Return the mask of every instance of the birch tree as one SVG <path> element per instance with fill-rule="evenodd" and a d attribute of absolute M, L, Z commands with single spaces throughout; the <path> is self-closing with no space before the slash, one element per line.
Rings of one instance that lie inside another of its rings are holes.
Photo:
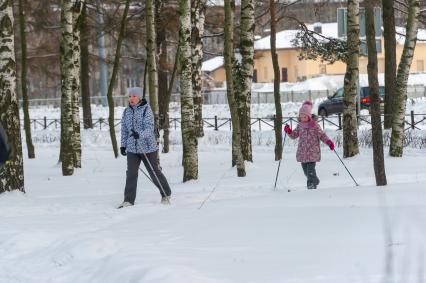
<path fill-rule="evenodd" d="M 254 63 L 254 35 L 255 23 L 254 10 L 255 0 L 241 0 L 240 45 L 240 49 L 242 60 L 240 70 L 241 82 L 240 91 L 238 99 L 238 106 L 240 115 L 241 137 L 241 147 L 243 159 L 247 161 L 252 161 L 251 124 L 251 91 Z"/>
<path fill-rule="evenodd" d="M 82 1 L 77 1 L 73 2 L 72 12 L 73 28 L 72 26 L 73 37 L 72 35 L 73 41 L 72 57 L 73 61 L 73 68 L 71 72 L 72 88 L 72 101 L 73 137 L 73 151 L 74 157 L 73 159 L 75 168 L 81 168 L 81 156 L 82 148 L 81 150 L 80 119 L 80 115 L 79 111 L 80 105 L 80 92 L 81 88 L 80 77 L 80 64 L 81 66 L 80 57 L 81 56 L 80 49 L 80 31 L 79 24 L 82 8 L 84 4 L 84 0 Z"/>
<path fill-rule="evenodd" d="M 72 4 L 71 0 L 61 0 L 61 31 L 60 54 L 61 87 L 61 148 L 60 159 L 62 162 L 62 175 L 67 176 L 72 175 L 74 171 L 74 155 L 73 151 L 74 141 L 73 104 L 72 106 L 73 96 L 73 79 L 74 63 L 73 50 L 74 46 L 73 35 L 73 17 Z"/>
<path fill-rule="evenodd" d="M 115 52 L 114 63 L 110 81 L 108 87 L 107 97 L 108 101 L 109 111 L 109 119 L 108 117 L 109 124 L 110 134 L 114 155 L 116 159 L 118 156 L 118 149 L 116 137 L 115 133 L 114 120 L 114 111 L 115 107 L 113 99 L 112 94 L 116 81 L 119 68 L 121 49 L 122 44 L 126 29 L 127 21 L 127 17 L 129 9 L 130 4 L 130 0 L 126 0 L 120 26 L 120 29 L 117 41 L 117 46 Z"/>
<path fill-rule="evenodd" d="M 159 129 L 159 117 L 158 94 L 158 77 L 156 57 L 156 46 L 155 23 L 155 19 L 154 15 L 155 9 L 155 2 L 152 0 L 147 0 L 145 5 L 146 21 L 146 40 L 147 58 L 148 80 L 149 102 L 153 112 L 157 129 Z"/>
<path fill-rule="evenodd" d="M 10 161 L 2 168 L 0 168 L 0 193 L 7 191 L 18 190 L 24 192 L 24 174 L 23 167 L 22 144 L 20 128 L 18 101 L 16 93 L 16 73 L 15 69 L 16 65 L 14 46 L 14 23 L 12 7 L 12 1 L 4 0 L 0 0 L 0 30 L 1 28 L 0 40 L 0 121 L 3 126 L 8 137 L 11 148 L 11 152 Z"/>
<path fill-rule="evenodd" d="M 348 53 L 346 71 L 344 79 L 344 94 L 343 127 L 343 153 L 344 157 L 351 157 L 359 153 L 357 130 L 356 99 L 359 74 L 359 17 L 358 19 L 359 11 L 359 0 L 348 0 L 347 13 L 347 43 Z"/>
<path fill-rule="evenodd" d="M 281 160 L 282 156 L 282 111 L 280 97 L 280 72 L 277 53 L 276 52 L 276 27 L 275 4 L 275 0 L 270 0 L 271 27 L 270 43 L 271 47 L 271 54 L 274 73 L 274 97 L 276 114 L 275 119 L 275 148 L 275 160 Z"/>
<path fill-rule="evenodd" d="M 420 11 L 419 4 L 419 0 L 409 0 L 408 14 L 406 26 L 405 42 L 397 73 L 395 95 L 392 122 L 392 130 L 390 147 L 389 152 L 392 157 L 402 157 L 403 151 L 404 129 L 407 92 L 407 82 L 417 40 L 418 24 L 418 19 Z"/>
<path fill-rule="evenodd" d="M 232 73 L 234 58 L 234 42 L 233 38 L 234 22 L 235 0 L 225 0 L 224 3 L 225 20 L 224 35 L 224 55 L 227 89 L 227 95 L 229 107 L 231 115 L 232 125 L 232 157 L 233 165 L 236 164 L 237 168 L 237 175 L 243 178 L 246 174 L 244 161 L 241 148 L 241 143 L 240 120 L 239 118 L 237 104 L 234 91 L 233 72 Z"/>
<path fill-rule="evenodd" d="M 19 20 L 20 41 L 21 49 L 21 91 L 23 106 L 22 106 L 24 117 L 24 126 L 26 139 L 28 158 L 35 158 L 35 153 L 34 146 L 32 142 L 31 128 L 30 123 L 29 106 L 27 86 L 27 43 L 25 29 L 24 3 L 22 2 L 25 0 L 19 0 L 18 4 Z"/>
<path fill-rule="evenodd" d="M 394 98 L 396 77 L 396 66 L 397 68 L 396 58 L 395 15 L 394 4 L 394 0 L 382 0 L 383 14 L 382 14 L 384 26 L 383 27 L 384 32 L 383 37 L 384 35 L 385 71 L 384 77 L 385 83 L 384 111 L 384 128 L 389 130 L 392 126 L 393 102 Z"/>
<path fill-rule="evenodd" d="M 182 120 L 181 125 L 183 149 L 183 162 L 184 172 L 183 181 L 185 182 L 194 179 L 198 179 L 198 159 L 197 140 L 194 128 L 194 103 L 192 83 L 192 69 L 191 34 L 191 4 L 190 0 L 179 0 L 179 7 L 179 58 L 181 70 L 180 81 L 181 97 L 181 116 Z"/>
<path fill-rule="evenodd" d="M 387 184 L 384 159 L 383 147 L 382 124 L 381 122 L 380 105 L 379 84 L 378 79 L 378 68 L 374 21 L 374 7 L 375 1 L 368 1 L 365 3 L 366 23 L 366 30 L 368 54 L 368 65 L 367 65 L 370 94 L 370 108 L 372 127 L 373 158 L 375 177 L 377 186 L 382 186 Z"/>
<path fill-rule="evenodd" d="M 203 97 L 202 96 L 202 73 L 201 69 L 203 56 L 203 48 L 202 37 L 204 33 L 205 12 L 206 6 L 206 0 L 191 0 L 191 19 L 192 29 L 191 33 L 192 59 L 192 84 L 194 100 L 194 126 L 195 134 L 198 138 L 204 136 L 202 114 Z"/>

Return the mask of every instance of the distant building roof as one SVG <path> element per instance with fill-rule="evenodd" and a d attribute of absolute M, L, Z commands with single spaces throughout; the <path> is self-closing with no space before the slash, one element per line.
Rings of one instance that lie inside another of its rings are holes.
<path fill-rule="evenodd" d="M 218 56 L 211 59 L 207 60 L 202 63 L 202 71 L 207 72 L 211 72 L 223 66 L 224 64 L 224 57 L 222 56 Z"/>
<path fill-rule="evenodd" d="M 292 42 L 296 35 L 300 30 L 284 30 L 276 33 L 276 49 L 286 49 L 295 48 Z M 333 38 L 338 38 L 338 30 L 337 23 L 320 23 L 310 24 L 306 25 L 309 30 L 314 30 L 314 26 L 321 26 L 321 34 L 326 37 Z M 223 56 L 218 56 L 206 61 L 202 65 L 202 71 L 211 72 L 223 66 L 224 62 Z M 255 50 L 270 50 L 270 35 L 255 41 L 254 46 Z M 405 27 L 396 27 L 396 33 L 397 31 L 396 39 L 399 44 L 404 44 L 405 37 L 400 34 L 405 34 Z M 426 43 L 426 29 L 418 29 L 418 40 L 421 40 L 417 43 Z"/>
<path fill-rule="evenodd" d="M 300 30 L 284 30 L 276 33 L 276 49 L 283 49 L 296 48 L 292 43 L 292 41 Z M 337 23 L 322 23 L 321 26 L 322 30 L 321 34 L 327 37 L 337 38 Z M 270 35 L 256 41 L 254 45 L 256 50 L 270 50 Z M 307 25 L 309 30 L 314 30 L 314 24 Z"/>

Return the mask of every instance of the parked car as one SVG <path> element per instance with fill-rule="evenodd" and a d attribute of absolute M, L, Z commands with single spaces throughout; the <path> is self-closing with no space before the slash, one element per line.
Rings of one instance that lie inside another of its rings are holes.
<path fill-rule="evenodd" d="M 318 115 L 323 116 L 328 116 L 334 114 L 338 114 L 343 112 L 344 89 L 340 88 L 331 96 L 327 97 L 327 99 L 321 103 L 318 108 Z M 360 92 L 360 103 L 361 109 L 369 109 L 370 106 L 369 87 L 361 87 Z M 385 92 L 385 88 L 381 85 L 379 88 L 380 101 L 381 105 L 381 109 L 383 109 L 383 105 Z M 357 105 L 358 108 L 358 102 Z"/>

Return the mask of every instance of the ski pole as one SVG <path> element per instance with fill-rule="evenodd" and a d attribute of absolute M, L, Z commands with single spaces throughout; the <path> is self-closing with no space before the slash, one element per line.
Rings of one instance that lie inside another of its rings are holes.
<path fill-rule="evenodd" d="M 139 167 L 139 170 L 152 182 L 155 186 L 155 184 L 148 174 Z"/>
<path fill-rule="evenodd" d="M 350 176 L 356 185 L 357 186 L 359 186 L 359 184 L 357 183 L 352 175 L 344 163 L 335 149 L 333 149 L 333 150 L 340 161 L 343 165 Z"/>
<path fill-rule="evenodd" d="M 277 170 L 275 182 L 274 186 L 274 190 L 276 190 L 277 181 L 279 173 L 281 161 L 282 161 L 283 149 L 285 141 L 287 135 L 285 132 L 284 137 L 281 149 L 281 160 L 280 158 L 278 168 Z"/>
<path fill-rule="evenodd" d="M 161 191 L 163 194 L 163 195 L 167 197 L 167 196 L 160 181 L 159 180 L 159 179 L 151 163 L 146 154 L 147 153 L 143 153 L 143 154 L 146 159 L 148 164 L 156 179 L 160 187 Z M 169 198 L 166 198 L 169 205 L 170 203 L 171 205 Z"/>

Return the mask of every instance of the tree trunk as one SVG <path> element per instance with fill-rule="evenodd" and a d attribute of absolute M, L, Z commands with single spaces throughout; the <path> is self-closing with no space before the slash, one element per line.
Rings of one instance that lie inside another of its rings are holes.
<path fill-rule="evenodd" d="M 34 146 L 32 142 L 31 128 L 30 123 L 29 109 L 29 105 L 27 87 L 27 58 L 26 60 L 27 52 L 27 44 L 26 39 L 25 28 L 24 7 L 23 0 L 19 0 L 18 7 L 19 5 L 19 23 L 21 46 L 21 88 L 23 105 L 24 121 L 24 125 L 26 140 L 28 155 L 29 159 L 35 158 Z"/>
<path fill-rule="evenodd" d="M 241 78 L 241 83 L 239 101 L 240 106 L 239 107 L 241 115 L 240 117 L 241 121 L 241 140 L 242 154 L 245 161 L 253 161 L 252 153 L 251 130 L 251 91 L 253 74 L 254 60 L 254 37 L 255 21 L 254 12 L 255 0 L 241 0 L 241 18 L 240 49 L 242 57 L 242 62 L 240 70 Z"/>
<path fill-rule="evenodd" d="M 396 70 L 397 65 L 396 60 L 395 16 L 394 7 L 394 0 L 382 0 L 383 10 L 383 23 L 387 23 L 383 25 L 384 33 L 385 69 L 385 87 L 384 110 L 384 128 L 389 130 L 392 126 L 393 104 L 395 94 Z"/>
<path fill-rule="evenodd" d="M 107 96 L 108 100 L 109 112 L 109 123 L 110 135 L 114 153 L 115 158 L 119 157 L 118 156 L 118 151 L 114 125 L 114 111 L 115 107 L 112 95 L 113 90 L 117 77 L 119 67 L 121 50 L 122 42 L 126 31 L 127 17 L 129 9 L 130 0 L 126 0 L 125 7 L 122 17 L 121 22 L 120 31 L 118 36 L 117 45 L 115 53 L 113 69 L 111 76 L 110 82 L 109 83 Z"/>
<path fill-rule="evenodd" d="M 149 102 L 153 112 L 156 127 L 159 129 L 159 117 L 158 94 L 158 78 L 156 58 L 156 45 L 155 24 L 154 13 L 155 9 L 153 0 L 147 0 L 145 8 L 146 10 L 146 23 L 147 57 L 148 79 L 149 89 L 148 87 L 149 95 Z"/>
<path fill-rule="evenodd" d="M 7 191 L 18 190 L 24 192 L 24 175 L 23 166 L 22 145 L 19 116 L 18 103 L 16 92 L 16 73 L 15 69 L 16 65 L 14 46 L 14 37 L 12 1 L 0 0 L 0 28 L 2 32 L 0 39 L 1 48 L 0 51 L 0 59 L 2 63 L 0 67 L 0 122 L 3 126 L 7 135 L 11 150 L 10 161 L 0 169 L 0 193 Z"/>
<path fill-rule="evenodd" d="M 74 69 L 73 59 L 73 49 L 74 45 L 73 36 L 73 19 L 72 4 L 71 0 L 61 0 L 61 29 L 62 33 L 60 45 L 60 58 L 61 80 L 61 146 L 60 159 L 62 162 L 62 174 L 65 176 L 69 176 L 73 174 L 74 170 L 74 156 L 73 152 L 74 140 L 74 130 L 72 102 L 73 88 L 72 73 Z"/>
<path fill-rule="evenodd" d="M 274 73 L 274 97 L 276 113 L 274 127 L 275 125 L 275 142 L 276 140 L 275 149 L 275 160 L 281 160 L 282 158 L 282 111 L 280 97 L 280 72 L 277 53 L 276 52 L 276 29 L 275 2 L 274 0 L 270 0 L 271 27 L 270 43 L 271 47 L 271 54 Z"/>
<path fill-rule="evenodd" d="M 171 78 L 169 84 L 166 96 L 165 95 L 164 104 L 165 108 L 163 114 L 164 112 L 163 134 L 163 148 L 162 152 L 164 153 L 168 153 L 169 151 L 169 130 L 170 126 L 169 121 L 169 105 L 176 76 L 178 68 L 179 62 L 180 53 L 179 51 L 179 47 L 178 45 L 175 57 L 175 61 Z"/>
<path fill-rule="evenodd" d="M 403 151 L 404 129 L 407 92 L 407 82 L 416 44 L 418 27 L 418 19 L 420 11 L 418 0 L 410 0 L 406 28 L 406 33 L 405 42 L 398 69 L 396 83 L 393 117 L 390 150 L 390 155 L 396 157 L 402 157 Z"/>
<path fill-rule="evenodd" d="M 201 69 L 203 56 L 203 48 L 202 37 L 204 33 L 205 12 L 206 6 L 206 0 L 192 0 L 191 12 L 192 32 L 191 34 L 192 38 L 192 84 L 194 100 L 194 121 L 195 135 L 198 137 L 204 137 L 202 114 L 203 99 L 202 92 L 202 73 Z"/>
<path fill-rule="evenodd" d="M 81 12 L 84 5 L 84 0 L 79 2 L 74 2 L 73 7 L 73 48 L 72 53 L 73 59 L 72 82 L 72 110 L 74 135 L 73 143 L 74 165 L 75 168 L 81 168 L 81 145 L 80 122 L 80 91 L 81 87 L 80 80 L 81 76 L 80 67 L 81 63 L 80 62 L 81 55 L 80 48 L 80 28 L 79 30 Z"/>
<path fill-rule="evenodd" d="M 198 157 L 197 140 L 194 129 L 194 103 L 192 91 L 192 74 L 191 59 L 192 55 L 191 48 L 191 4 L 190 0 L 180 0 L 179 5 L 180 15 L 179 20 L 180 24 L 179 31 L 179 54 L 181 70 L 180 82 L 181 96 L 181 125 L 183 149 L 183 160 L 184 172 L 183 181 L 185 182 L 194 179 L 198 179 Z"/>
<path fill-rule="evenodd" d="M 375 37 L 374 18 L 374 2 L 368 1 L 366 3 L 366 29 L 368 53 L 368 63 L 367 67 L 368 71 L 368 77 L 370 93 L 370 107 L 372 127 L 373 158 L 375 177 L 377 186 L 383 186 L 387 184 L 384 159 L 383 146 L 382 126 L 381 122 L 380 103 L 378 73 L 377 53 Z"/>
<path fill-rule="evenodd" d="M 357 131 L 356 100 L 358 86 L 359 72 L 359 17 L 358 19 L 359 11 L 359 0 L 348 0 L 347 17 L 347 34 L 348 56 L 346 72 L 344 80 L 344 94 L 343 127 L 343 153 L 344 157 L 351 157 L 359 153 Z"/>
<path fill-rule="evenodd" d="M 105 28 L 104 21 L 104 16 L 101 8 L 102 6 L 102 1 L 98 0 L 96 2 L 99 10 L 96 13 L 96 23 L 97 35 L 98 53 L 99 61 L 98 59 L 99 73 L 99 80 L 100 96 L 102 96 L 102 103 L 105 107 L 107 104 L 107 91 L 108 93 L 107 86 L 107 66 L 106 61 L 107 57 L 105 47 L 105 33 L 103 29 Z"/>
<path fill-rule="evenodd" d="M 166 21 L 161 14 L 163 5 L 161 4 L 164 2 L 157 1 L 156 6 L 156 16 L 155 14 L 156 22 L 156 40 L 158 56 L 158 93 L 159 115 L 160 119 L 159 123 L 160 125 L 160 129 L 162 129 L 163 123 L 162 119 L 164 118 L 165 104 L 165 98 L 167 94 L 168 80 L 168 63 L 167 56 L 168 52 L 167 47 Z"/>
<path fill-rule="evenodd" d="M 90 83 L 89 66 L 89 35 L 87 27 L 87 7 L 85 2 L 82 12 L 80 22 L 80 32 L 81 40 L 80 38 L 81 60 L 81 75 L 80 79 L 81 83 L 82 110 L 83 114 L 83 124 L 85 129 L 93 128 L 92 116 L 91 111 L 90 90 L 89 81 Z"/>
<path fill-rule="evenodd" d="M 225 0 L 224 3 L 225 20 L 224 35 L 224 55 L 226 76 L 227 88 L 227 95 L 229 107 L 231 115 L 232 125 L 232 149 L 233 155 L 232 160 L 236 162 L 237 168 L 237 175 L 243 178 L 246 174 L 244 161 L 241 148 L 241 141 L 240 122 L 234 90 L 233 75 L 234 49 L 233 31 L 234 29 L 234 18 L 235 0 Z"/>

